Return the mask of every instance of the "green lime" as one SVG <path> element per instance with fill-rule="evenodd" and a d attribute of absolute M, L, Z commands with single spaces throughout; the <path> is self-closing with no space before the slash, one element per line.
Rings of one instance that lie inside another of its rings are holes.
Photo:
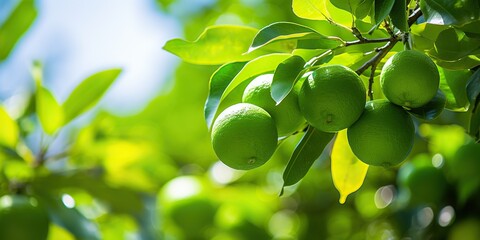
<path fill-rule="evenodd" d="M 271 158 L 276 149 L 278 136 L 276 126 L 274 121 L 267 111 L 257 106 L 247 103 L 239 103 L 229 107 L 222 112 L 214 122 L 211 135 L 213 148 L 219 159 L 228 166 L 235 169 L 244 170 L 252 169 L 261 166 Z"/>
<path fill-rule="evenodd" d="M 413 147 L 415 130 L 412 118 L 404 109 L 391 103 L 383 99 L 366 102 L 365 110 L 362 115 L 347 131 L 348 142 L 354 154 L 362 161 L 370 165 L 387 167 L 396 165 L 402 162 L 408 155 Z"/>
<path fill-rule="evenodd" d="M 380 82 L 382 90 L 387 99 L 393 103 L 402 106 L 410 108 L 416 108 L 424 105 L 434 98 L 438 90 L 440 81 L 439 72 L 434 62 L 426 55 L 420 52 L 412 50 L 404 50 L 406 51 L 398 52 L 389 58 L 383 67 L 380 76 Z"/>
<path fill-rule="evenodd" d="M 299 103 L 300 109 L 308 123 L 321 131 L 330 132 L 335 132 L 346 128 L 350 126 L 359 118 L 363 111 L 366 100 L 366 92 L 365 87 L 359 76 L 353 71 L 345 66 L 337 65 L 322 66 L 316 70 L 305 80 L 299 93 Z"/>
<path fill-rule="evenodd" d="M 195 238 L 204 239 L 207 234 L 209 229 L 213 227 L 218 205 L 211 197 L 213 193 L 205 179 L 197 176 L 180 176 L 169 181 L 163 186 L 158 195 L 157 209 L 162 222 L 166 222 L 182 233 L 179 233 L 189 239 Z M 172 228 L 167 231 L 176 232 Z"/>
<path fill-rule="evenodd" d="M 41 206 L 35 198 L 21 195 L 6 195 L 0 198 L 0 239 L 9 240 L 43 240 L 47 239 L 49 227 L 49 222 L 50 222 L 47 211 Z"/>
<path fill-rule="evenodd" d="M 277 105 L 271 96 L 271 87 L 273 78 L 273 74 L 265 74 L 257 77 L 247 86 L 243 95 L 243 102 L 253 104 L 262 108 L 268 112 L 276 123 L 278 134 L 280 136 L 286 136 L 298 130 L 305 122 L 298 105 L 298 98 L 297 91 L 293 90 Z"/>
<path fill-rule="evenodd" d="M 429 165 L 423 164 L 425 165 L 414 163 L 415 159 L 401 166 L 397 177 L 400 187 L 400 192 L 404 191 L 408 192 L 410 204 L 431 204 L 438 206 L 443 202 L 446 193 L 447 183 L 446 178 L 442 170 L 435 168 L 431 163 L 431 159 Z"/>

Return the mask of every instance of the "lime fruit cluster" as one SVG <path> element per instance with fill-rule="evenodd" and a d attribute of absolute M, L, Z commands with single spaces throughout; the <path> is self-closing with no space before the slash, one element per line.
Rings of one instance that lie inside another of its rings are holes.
<path fill-rule="evenodd" d="M 43 240 L 47 239 L 50 221 L 47 212 L 38 202 L 35 198 L 21 195 L 6 195 L 0 198 L 0 239 L 25 240 Z"/>
<path fill-rule="evenodd" d="M 366 92 L 365 87 L 359 76 L 353 70 L 341 65 L 329 65 L 318 68 L 305 81 L 299 93 L 299 105 L 302 113 L 309 124 L 321 131 L 328 132 L 337 132 L 350 126 L 359 118 L 363 111 L 366 100 Z"/>

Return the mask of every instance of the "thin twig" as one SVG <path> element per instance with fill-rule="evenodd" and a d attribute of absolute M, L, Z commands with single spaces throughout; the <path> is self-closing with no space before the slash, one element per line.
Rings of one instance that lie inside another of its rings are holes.
<path fill-rule="evenodd" d="M 391 40 L 391 38 L 387 38 L 371 39 L 367 39 L 362 37 L 362 39 L 360 39 L 352 41 L 345 42 L 344 46 L 349 46 L 361 44 L 368 43 L 376 43 L 387 42 Z"/>
<path fill-rule="evenodd" d="M 366 70 L 371 67 L 371 72 L 369 78 L 369 82 L 368 95 L 371 101 L 373 98 L 373 89 L 374 77 L 375 71 L 377 66 L 380 62 L 388 53 L 395 45 L 397 42 L 401 40 L 399 33 L 392 36 L 385 45 L 378 50 L 377 54 L 357 69 L 356 72 L 359 76 Z M 421 10 L 418 8 L 409 16 L 408 21 L 408 25 L 411 26 L 422 14 Z M 363 41 L 360 38 L 359 41 Z"/>

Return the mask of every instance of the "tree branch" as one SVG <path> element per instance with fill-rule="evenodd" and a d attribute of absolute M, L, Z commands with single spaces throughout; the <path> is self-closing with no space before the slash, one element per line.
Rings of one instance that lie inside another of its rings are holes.
<path fill-rule="evenodd" d="M 366 62 L 356 70 L 356 74 L 360 75 L 366 70 L 371 67 L 371 72 L 369 78 L 369 82 L 368 95 L 371 100 L 373 100 L 373 91 L 374 73 L 377 66 L 380 62 L 395 45 L 401 39 L 400 36 L 401 32 L 388 39 L 388 41 L 383 47 L 379 49 L 376 55 Z M 408 24 L 409 26 L 413 25 L 416 21 L 422 14 L 422 13 L 419 7 L 408 17 Z M 353 42 L 363 41 L 367 40 L 362 37 L 358 40 Z M 359 42 L 354 44 L 360 44 Z"/>

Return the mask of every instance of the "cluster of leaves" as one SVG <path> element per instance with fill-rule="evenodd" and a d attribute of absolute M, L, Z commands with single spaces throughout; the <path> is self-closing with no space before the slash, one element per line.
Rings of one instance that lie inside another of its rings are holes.
<path fill-rule="evenodd" d="M 354 69 L 368 85 L 368 92 L 371 100 L 375 92 L 377 98 L 382 98 L 378 82 L 379 73 L 385 58 L 404 49 L 413 49 L 425 52 L 437 62 L 441 77 L 441 90 L 431 102 L 420 108 L 408 111 L 422 121 L 430 121 L 437 117 L 446 109 L 455 112 L 469 112 L 471 120 L 467 130 L 473 136 L 478 137 L 480 119 L 478 112 L 478 87 L 479 70 L 473 73 L 480 63 L 480 40 L 478 32 L 480 7 L 477 1 L 375 1 L 293 0 L 292 5 L 293 12 L 302 19 L 317 20 L 309 26 L 291 22 L 275 22 L 259 30 L 250 27 L 221 25 L 209 27 L 193 42 L 177 39 L 167 42 L 164 48 L 188 62 L 196 64 L 217 65 L 222 64 L 211 77 L 209 94 L 205 106 L 205 119 L 210 128 L 217 114 L 231 104 L 239 101 L 239 96 L 247 84 L 256 76 L 267 73 L 275 73 L 270 95 L 279 104 L 304 74 L 311 72 L 323 64 L 342 64 Z M 357 190 L 361 185 L 366 175 L 368 166 L 360 162 L 350 150 L 342 132 L 336 136 L 308 128 L 303 137 L 296 147 L 284 172 L 284 186 L 293 185 L 303 178 L 315 160 L 324 152 L 331 152 L 332 164 L 332 175 L 335 185 L 341 194 L 341 202 L 345 201 L 347 195 Z"/>
<path fill-rule="evenodd" d="M 82 239 L 101 239 L 97 227 L 74 208 L 67 207 L 62 200 L 61 189 L 70 188 L 77 188 L 84 189 L 101 198 L 111 199 L 109 193 L 115 196 L 122 195 L 130 199 L 133 195 L 112 189 L 105 185 L 100 188 L 88 170 L 73 172 L 62 170 L 53 170 L 45 166 L 67 157 L 69 152 L 68 146 L 63 146 L 67 149 L 56 149 L 51 151 L 51 147 L 62 129 L 66 129 L 67 124 L 77 118 L 90 109 L 97 103 L 121 73 L 122 69 L 110 69 L 93 74 L 82 81 L 69 95 L 63 103 L 59 103 L 51 91 L 42 84 L 42 66 L 37 61 L 32 69 L 32 73 L 36 88 L 30 100 L 22 113 L 15 120 L 4 106 L 0 106 L 0 124 L 1 128 L 0 145 L 1 149 L 0 156 L 0 179 L 2 195 L 9 193 L 35 195 L 41 203 L 46 206 L 52 219 L 56 224 L 65 228 L 75 236 Z M 35 128 L 37 120 L 41 128 L 41 140 L 32 142 L 31 139 L 37 137 L 39 132 Z M 130 203 L 139 208 L 139 199 L 133 199 Z M 116 208 L 115 204 L 111 207 Z"/>

